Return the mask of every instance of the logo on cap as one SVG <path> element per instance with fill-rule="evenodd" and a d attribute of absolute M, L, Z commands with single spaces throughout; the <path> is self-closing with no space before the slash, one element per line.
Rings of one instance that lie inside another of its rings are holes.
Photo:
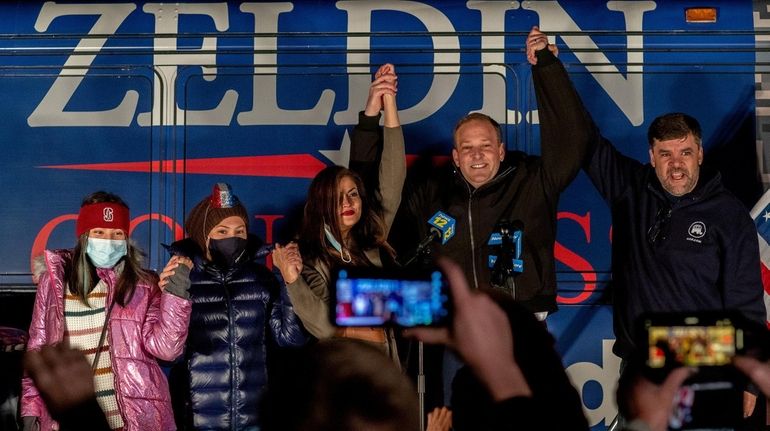
<path fill-rule="evenodd" d="M 106 222 L 111 222 L 115 219 L 114 218 L 113 208 L 109 207 L 105 207 L 103 210 L 103 220 Z"/>

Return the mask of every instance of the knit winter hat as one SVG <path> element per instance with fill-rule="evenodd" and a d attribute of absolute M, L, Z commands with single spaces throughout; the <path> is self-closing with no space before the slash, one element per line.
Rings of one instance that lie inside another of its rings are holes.
<path fill-rule="evenodd" d="M 244 222 L 248 230 L 249 220 L 248 214 L 245 208 L 233 193 L 229 185 L 225 183 L 216 183 L 213 188 L 212 194 L 201 201 L 191 210 L 185 222 L 185 228 L 187 235 L 197 243 L 201 250 L 205 253 L 206 249 L 206 240 L 211 230 L 226 218 L 233 216 L 239 216 Z"/>

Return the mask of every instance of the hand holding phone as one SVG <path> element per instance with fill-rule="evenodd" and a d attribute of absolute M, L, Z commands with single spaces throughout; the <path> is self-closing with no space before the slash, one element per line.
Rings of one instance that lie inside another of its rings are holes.
<path fill-rule="evenodd" d="M 708 366 L 720 366 L 729 364 L 736 351 L 743 348 L 742 331 L 734 326 L 729 318 L 697 324 L 688 324 L 684 322 L 675 323 L 671 325 L 649 323 L 647 328 L 648 340 L 648 356 L 647 365 L 652 368 L 662 368 L 672 361 L 676 364 L 693 367 Z M 696 318 L 690 317 L 694 322 Z"/>
<path fill-rule="evenodd" d="M 743 418 L 743 398 L 744 380 L 731 364 L 734 356 L 744 350 L 744 330 L 735 323 L 741 320 L 739 316 L 726 312 L 679 313 L 651 314 L 643 317 L 644 341 L 646 347 L 645 374 L 651 380 L 657 383 L 663 382 L 672 370 L 683 366 L 696 370 L 679 389 L 674 399 L 674 408 L 669 420 L 669 429 L 714 429 L 731 428 L 737 426 Z"/>
<path fill-rule="evenodd" d="M 437 263 L 447 278 L 453 306 L 450 326 L 437 328 L 417 328 L 404 331 L 405 335 L 429 344 L 442 344 L 454 349 L 484 384 L 495 401 L 500 401 L 513 397 L 532 397 L 532 391 L 512 353 L 514 343 L 511 324 L 506 312 L 487 294 L 472 290 L 461 268 L 448 258 L 438 258 Z"/>

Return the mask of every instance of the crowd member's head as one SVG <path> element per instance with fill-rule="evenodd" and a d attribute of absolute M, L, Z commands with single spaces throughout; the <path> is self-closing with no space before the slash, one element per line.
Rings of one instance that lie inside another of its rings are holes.
<path fill-rule="evenodd" d="M 233 193 L 229 185 L 224 183 L 218 183 L 213 186 L 212 194 L 200 201 L 190 212 L 185 223 L 185 229 L 189 237 L 193 239 L 203 253 L 207 260 L 212 261 L 224 267 L 230 267 L 240 260 L 245 254 L 247 242 L 249 217 L 245 208 Z"/>
<path fill-rule="evenodd" d="M 452 151 L 452 155 L 455 166 L 459 169 L 466 181 L 476 188 L 485 184 L 495 177 L 505 156 L 505 149 L 502 142 L 500 125 L 493 119 L 485 114 L 477 113 L 471 113 L 463 118 L 456 124 L 453 135 L 454 141 L 454 147 Z"/>
<path fill-rule="evenodd" d="M 696 119 L 688 115 L 680 113 L 669 113 L 656 118 L 648 128 L 648 137 L 650 161 L 663 188 L 670 194 L 674 196 L 682 196 L 692 191 L 698 183 L 700 167 L 703 161 L 702 134 L 700 125 Z"/>
<path fill-rule="evenodd" d="M 380 215 L 373 211 L 363 183 L 359 175 L 349 169 L 338 166 L 330 166 L 318 173 L 310 185 L 304 211 L 303 220 L 299 236 L 304 257 L 323 260 L 326 264 L 332 262 L 332 256 L 336 256 L 346 262 L 363 259 L 362 250 L 384 246 L 387 247 L 384 223 Z"/>
<path fill-rule="evenodd" d="M 71 293 L 79 297 L 83 303 L 88 304 L 87 299 L 88 294 L 98 282 L 97 268 L 112 268 L 122 262 L 122 267 L 114 295 L 119 304 L 124 305 L 130 300 L 137 282 L 141 280 L 153 280 L 155 276 L 142 268 L 141 264 L 143 256 L 141 251 L 128 240 L 130 220 L 128 206 L 119 196 L 102 191 L 98 191 L 87 196 L 82 202 L 77 221 L 76 228 L 77 243 L 73 253 L 72 267 L 68 276 L 68 287 Z"/>
<path fill-rule="evenodd" d="M 548 422 L 561 424 L 570 429 L 587 429 L 588 425 L 582 410 L 582 402 L 577 392 L 572 385 L 564 369 L 561 358 L 554 348 L 555 340 L 542 322 L 538 321 L 532 313 L 516 302 L 509 296 L 498 290 L 484 290 L 506 314 L 514 341 L 511 354 L 521 370 L 532 393 L 532 397 L 538 400 L 547 400 L 546 404 L 559 407 L 559 419 Z M 490 393 L 470 368 L 464 366 L 457 374 L 453 382 L 452 403 L 454 429 L 458 431 L 467 430 L 495 430 L 498 425 L 493 422 L 494 400 Z M 531 412 L 535 416 L 539 412 Z"/>
<path fill-rule="evenodd" d="M 345 431 L 363 430 L 386 431 L 417 431 L 419 427 L 419 416 L 416 390 L 411 383 L 382 351 L 361 341 L 350 339 L 328 339 L 304 349 L 291 352 L 285 374 L 276 377 L 275 384 L 270 385 L 262 401 L 262 431 Z"/>

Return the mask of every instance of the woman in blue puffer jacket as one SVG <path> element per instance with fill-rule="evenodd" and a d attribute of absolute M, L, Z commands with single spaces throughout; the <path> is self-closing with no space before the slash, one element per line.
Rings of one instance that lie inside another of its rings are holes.
<path fill-rule="evenodd" d="M 294 313 L 285 290 L 270 270 L 255 261 L 260 242 L 257 237 L 248 234 L 248 215 L 245 208 L 232 193 L 228 184 L 217 183 L 211 196 L 205 198 L 191 210 L 185 223 L 188 238 L 174 243 L 168 248 L 174 257 L 161 274 L 161 286 L 165 283 L 179 265 L 192 263 L 190 275 L 192 308 L 188 340 L 183 360 L 173 367 L 170 375 L 175 415 L 179 429 L 214 430 L 256 430 L 258 421 L 258 400 L 267 383 L 267 367 L 271 346 L 297 346 L 306 343 L 304 329 Z"/>

